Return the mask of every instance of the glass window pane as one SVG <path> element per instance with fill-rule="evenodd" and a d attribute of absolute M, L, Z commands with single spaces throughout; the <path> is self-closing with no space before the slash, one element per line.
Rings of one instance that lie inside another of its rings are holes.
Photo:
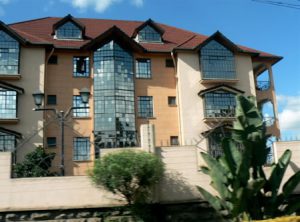
<path fill-rule="evenodd" d="M 4 31 L 0 30 L 0 74 L 7 75 L 11 75 L 18 74 L 19 70 L 19 44 L 16 40 L 6 33 Z"/>
<path fill-rule="evenodd" d="M 89 105 L 88 103 L 84 103 L 83 104 L 82 99 L 80 95 L 76 96 L 78 95 L 74 96 L 73 97 L 73 105 L 74 109 L 73 110 L 73 117 L 88 117 L 89 115 Z"/>
<path fill-rule="evenodd" d="M 225 47 L 216 41 L 212 40 L 202 48 L 200 52 L 201 56 L 200 58 L 201 68 L 202 74 L 204 79 L 235 79 L 236 77 L 235 64 L 234 54 L 229 50 Z"/>
<path fill-rule="evenodd" d="M 12 153 L 15 149 L 16 143 L 16 139 L 14 135 L 9 134 L 1 132 L 0 133 L 0 152 L 11 151 Z"/>
<path fill-rule="evenodd" d="M 138 116 L 141 117 L 146 118 L 153 117 L 153 100 L 152 96 L 142 96 L 138 97 Z"/>
<path fill-rule="evenodd" d="M 17 93 L 18 92 L 9 90 L 2 88 L 0 88 L 0 119 L 10 119 L 17 118 Z"/>
<path fill-rule="evenodd" d="M 56 38 L 59 39 L 81 39 L 82 37 L 82 33 L 80 28 L 72 22 L 67 22 L 62 25 L 56 30 Z"/>
<path fill-rule="evenodd" d="M 161 42 L 161 37 L 160 33 L 158 33 L 155 29 L 148 25 L 143 28 L 143 29 L 139 31 L 138 36 L 138 40 L 141 42 Z"/>
<path fill-rule="evenodd" d="M 90 160 L 90 142 L 89 137 L 75 137 L 73 140 L 73 160 L 79 161 Z"/>

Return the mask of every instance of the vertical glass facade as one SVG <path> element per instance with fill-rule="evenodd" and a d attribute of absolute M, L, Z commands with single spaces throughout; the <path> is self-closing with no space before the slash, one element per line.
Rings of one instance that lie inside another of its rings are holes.
<path fill-rule="evenodd" d="M 121 47 L 113 40 L 94 51 L 94 122 L 95 143 L 96 149 L 96 156 L 100 148 L 121 147 L 125 147 L 136 146 L 135 112 L 134 103 L 134 71 L 133 73 L 134 60 L 132 54 Z"/>
<path fill-rule="evenodd" d="M 234 54 L 229 50 L 225 47 L 216 41 L 212 40 L 201 49 L 201 56 L 200 60 L 201 64 L 201 69 L 203 74 L 203 78 L 206 79 L 235 79 L 236 77 L 235 64 Z"/>

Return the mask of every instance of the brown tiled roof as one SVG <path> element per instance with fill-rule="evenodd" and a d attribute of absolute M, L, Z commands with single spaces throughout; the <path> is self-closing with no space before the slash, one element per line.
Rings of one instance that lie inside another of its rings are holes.
<path fill-rule="evenodd" d="M 53 26 L 63 18 L 53 17 L 47 17 L 39 19 L 10 24 L 9 27 L 29 42 L 33 44 L 50 44 L 57 48 L 80 48 L 99 36 L 106 31 L 114 26 L 116 26 L 130 37 L 133 37 L 136 29 L 145 22 L 141 21 L 108 20 L 100 19 L 77 18 L 75 19 L 85 26 L 85 34 L 86 38 L 83 40 L 58 40 L 54 39 L 52 34 Z M 210 37 L 163 24 L 156 23 L 164 32 L 162 37 L 164 41 L 164 44 L 156 43 L 138 43 L 141 45 L 149 52 L 170 52 L 174 49 L 194 49 Z M 251 53 L 256 53 L 264 57 L 278 57 L 276 56 L 253 49 L 237 45 L 241 50 L 242 52 Z"/>

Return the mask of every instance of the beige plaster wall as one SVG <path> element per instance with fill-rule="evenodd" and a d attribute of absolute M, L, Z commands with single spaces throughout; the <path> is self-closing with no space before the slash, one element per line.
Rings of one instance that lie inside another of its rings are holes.
<path fill-rule="evenodd" d="M 93 93 L 92 86 L 92 77 L 73 77 L 73 56 L 89 56 L 88 53 L 69 51 L 54 51 L 53 55 L 58 57 L 58 64 L 48 64 L 46 68 L 47 71 L 45 81 L 45 97 L 48 95 L 56 95 L 57 101 L 57 105 L 47 105 L 46 102 L 44 106 L 66 112 L 69 108 L 73 106 L 73 95 L 78 95 L 81 88 L 88 88 L 92 94 Z M 84 161 L 73 161 L 73 137 L 89 137 L 92 142 L 93 138 L 92 132 L 93 128 L 93 99 L 91 94 L 89 103 L 90 111 L 90 117 L 79 118 L 70 116 L 66 122 L 64 139 L 65 143 L 65 175 L 86 175 L 86 171 L 93 166 L 94 154 L 94 147 L 92 143 L 90 149 L 90 160 Z M 49 152 L 55 152 L 56 156 L 53 162 L 53 170 L 59 173 L 59 169 L 61 158 L 61 135 L 59 123 L 57 120 L 53 121 L 55 117 L 52 112 L 45 112 L 45 116 L 46 123 L 51 123 L 46 127 L 45 134 L 45 145 L 47 137 L 56 137 L 57 145 L 58 146 L 48 149 Z M 89 76 L 93 76 L 91 72 Z"/>
<path fill-rule="evenodd" d="M 216 122 L 204 122 L 204 103 L 203 98 L 198 96 L 198 93 L 203 90 L 220 85 L 225 84 L 244 91 L 246 96 L 250 95 L 255 96 L 256 94 L 255 83 L 253 74 L 251 57 L 243 55 L 235 55 L 237 79 L 238 80 L 225 82 L 222 80 L 218 81 L 204 82 L 202 80 L 199 62 L 199 56 L 197 52 L 180 52 L 178 55 L 178 67 L 177 71 L 178 81 L 179 107 L 182 145 L 197 145 L 206 150 L 207 145 L 204 139 L 202 138 L 201 133 L 214 127 L 224 120 L 221 119 Z"/>
<path fill-rule="evenodd" d="M 18 111 L 17 115 L 19 120 L 17 124 L 1 124 L 2 127 L 19 132 L 23 135 L 23 139 L 22 139 L 17 147 L 17 160 L 21 161 L 26 153 L 32 150 L 37 146 L 42 144 L 43 138 L 43 134 L 41 130 L 37 132 L 38 129 L 42 129 L 43 125 L 43 116 L 42 112 L 35 112 L 31 110 L 35 107 L 32 95 L 37 89 L 44 91 L 45 55 L 45 49 L 41 48 L 29 48 L 21 47 L 20 66 L 20 72 L 21 78 L 18 80 L 14 80 L 6 81 L 25 90 L 24 94 L 18 96 Z"/>
<path fill-rule="evenodd" d="M 175 68 L 169 68 L 165 66 L 165 59 L 171 59 L 171 57 L 166 55 L 160 54 L 150 54 L 146 55 L 142 54 L 134 54 L 135 58 L 147 58 L 151 59 L 151 67 L 152 79 L 143 79 L 135 78 L 135 98 L 137 99 L 138 96 L 153 96 L 153 111 L 154 117 L 147 119 L 138 117 L 137 106 L 137 100 L 136 103 L 136 127 L 139 132 L 140 125 L 149 123 L 155 125 L 155 136 L 156 146 L 170 146 L 170 136 L 179 136 L 178 113 L 177 106 L 168 106 L 168 96 L 176 96 L 176 87 Z"/>

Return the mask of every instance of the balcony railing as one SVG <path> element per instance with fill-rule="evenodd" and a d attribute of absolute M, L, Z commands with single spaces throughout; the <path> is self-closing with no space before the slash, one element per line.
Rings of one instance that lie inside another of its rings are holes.
<path fill-rule="evenodd" d="M 260 91 L 265 91 L 269 89 L 270 87 L 270 81 L 257 81 L 256 84 L 256 89 Z"/>
<path fill-rule="evenodd" d="M 205 117 L 208 118 L 226 118 L 235 117 L 235 108 L 231 108 L 229 109 L 206 109 L 205 112 L 206 113 Z"/>
<path fill-rule="evenodd" d="M 275 121 L 275 118 L 273 117 L 265 117 L 264 116 L 263 121 L 266 127 L 269 127 L 273 125 Z"/>

